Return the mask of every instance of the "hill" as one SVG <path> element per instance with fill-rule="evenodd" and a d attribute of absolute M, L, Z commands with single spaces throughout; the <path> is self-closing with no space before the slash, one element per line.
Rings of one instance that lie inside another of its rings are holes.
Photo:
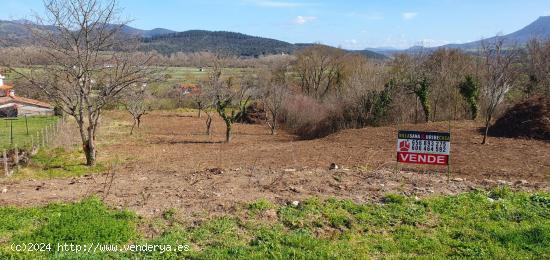
<path fill-rule="evenodd" d="M 232 32 L 218 31 L 192 30 L 188 31 L 159 35 L 151 37 L 143 37 L 141 50 L 155 50 L 164 54 L 168 54 L 178 52 L 200 52 L 202 51 L 215 52 L 240 56 L 256 56 L 270 54 L 291 53 L 296 50 L 296 46 L 287 42 L 266 38 L 251 36 L 239 33 Z"/>
<path fill-rule="evenodd" d="M 363 55 L 368 58 L 373 59 L 379 59 L 381 60 L 388 59 L 388 56 L 385 55 L 377 52 L 365 49 L 366 50 L 344 50 L 345 52 L 350 53 L 360 54 Z M 331 48 L 338 49 L 335 47 L 329 46 L 317 43 L 298 43 L 294 44 L 297 48 L 297 50 L 317 45 L 322 45 Z"/>
<path fill-rule="evenodd" d="M 531 39 L 550 39 L 550 16 L 547 16 L 539 18 L 535 21 L 522 29 L 507 35 L 497 36 L 485 39 L 485 41 L 489 41 L 489 42 L 502 39 L 506 46 L 511 46 L 515 45 L 522 46 L 526 45 Z M 450 44 L 441 47 L 448 48 L 454 48 L 466 50 L 471 50 L 478 49 L 483 41 L 483 40 L 462 44 Z"/>
<path fill-rule="evenodd" d="M 30 21 L 26 20 L 22 20 L 6 21 L 0 20 L 0 42 L 5 46 L 14 46 L 22 44 L 30 43 L 32 36 L 29 30 L 29 26 L 33 29 L 46 30 L 53 30 L 53 27 L 49 26 L 44 26 L 38 25 Z M 141 37 L 143 38 L 159 36 L 160 35 L 173 33 L 175 32 L 167 29 L 159 28 L 148 30 L 143 30 L 128 26 L 124 25 L 121 30 L 122 33 L 128 36 Z"/>
<path fill-rule="evenodd" d="M 29 25 L 35 28 L 40 29 L 46 30 L 51 28 L 45 26 L 41 26 L 35 25 L 26 20 L 4 21 L 0 20 L 0 47 L 7 46 L 13 46 L 28 43 L 31 41 L 31 35 L 29 32 L 28 27 Z"/>
<path fill-rule="evenodd" d="M 176 32 L 174 31 L 162 28 L 157 28 L 150 30 L 144 30 L 135 28 L 130 26 L 124 25 L 121 30 L 123 33 L 131 36 L 144 37 L 142 38 L 154 37 L 167 34 L 174 33 Z"/>
<path fill-rule="evenodd" d="M 171 54 L 177 52 L 217 52 L 225 54 L 247 57 L 253 57 L 272 54 L 290 53 L 313 44 L 294 44 L 274 39 L 252 36 L 236 32 L 218 31 L 192 30 L 181 32 L 177 32 L 167 29 L 161 28 L 157 28 L 150 30 L 144 30 L 125 25 L 121 28 L 121 33 L 128 37 L 137 37 L 141 40 L 140 50 L 145 51 L 156 51 L 163 54 Z M 16 46 L 24 44 L 30 44 L 32 38 L 27 27 L 31 26 L 36 29 L 49 30 L 53 28 L 46 26 L 40 26 L 28 21 L 0 21 L 0 47 Z M 360 51 L 349 51 L 359 53 L 373 59 L 384 59 L 388 57 L 368 50 L 362 50 Z"/>
<path fill-rule="evenodd" d="M 395 51 L 398 52 L 403 52 L 414 53 L 420 50 L 424 51 L 435 50 L 441 48 L 460 49 L 466 51 L 476 51 L 480 48 L 483 41 L 492 42 L 496 40 L 503 40 L 505 47 L 520 46 L 524 46 L 531 40 L 535 38 L 538 39 L 550 39 L 550 16 L 544 16 L 538 18 L 538 19 L 520 30 L 509 34 L 498 36 L 462 44 L 449 44 L 437 47 L 429 48 L 424 48 L 420 46 L 414 46 L 404 51 Z"/>

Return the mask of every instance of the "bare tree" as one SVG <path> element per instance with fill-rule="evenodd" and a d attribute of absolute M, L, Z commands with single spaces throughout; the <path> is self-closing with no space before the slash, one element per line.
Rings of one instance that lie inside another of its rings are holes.
<path fill-rule="evenodd" d="M 261 88 L 259 94 L 266 113 L 266 122 L 270 130 L 272 135 L 274 135 L 278 126 L 278 122 L 281 118 L 284 102 L 287 98 L 289 93 L 289 80 L 287 75 L 289 66 L 289 62 L 284 60 L 280 61 L 276 60 L 270 64 L 270 66 L 259 71 L 259 79 Z"/>
<path fill-rule="evenodd" d="M 343 76 L 342 74 L 344 65 L 343 58 L 345 53 L 341 50 L 325 46 L 319 45 L 304 49 L 297 54 L 297 59 L 295 63 L 295 68 L 301 89 L 304 94 L 318 99 L 323 99 L 330 93 L 338 92 L 343 85 Z"/>
<path fill-rule="evenodd" d="M 475 74 L 474 68 L 473 57 L 459 50 L 453 49 L 440 49 L 429 54 L 424 63 L 426 73 L 432 84 L 430 97 L 432 106 L 431 116 L 433 121 L 446 120 L 453 118 L 458 119 L 459 116 L 467 117 L 468 113 L 460 111 L 459 108 L 464 107 L 464 103 L 458 90 L 457 86 L 463 81 L 465 76 Z"/>
<path fill-rule="evenodd" d="M 514 48 L 505 48 L 503 39 L 498 37 L 492 42 L 483 41 L 480 51 L 483 64 L 483 76 L 482 97 L 485 103 L 485 125 L 484 136 L 482 144 L 486 144 L 490 124 L 499 104 L 502 102 L 506 95 L 513 87 L 515 82 L 516 72 L 515 62 L 517 61 L 518 55 L 518 51 Z"/>
<path fill-rule="evenodd" d="M 539 94 L 550 95 L 550 40 L 544 40 L 534 39 L 529 42 L 527 46 L 526 65 L 527 73 L 529 77 L 529 81 L 525 90 L 528 96 Z"/>
<path fill-rule="evenodd" d="M 98 0 L 45 0 L 46 15 L 37 18 L 37 23 L 41 25 L 48 25 L 52 30 L 33 30 L 34 39 L 43 49 L 49 60 L 45 65 L 30 66 L 25 70 L 13 69 L 19 74 L 26 78 L 34 86 L 44 91 L 55 105 L 74 118 L 79 130 L 87 165 L 94 165 L 96 161 L 96 134 L 100 117 L 104 108 L 109 104 L 116 102 L 121 92 L 135 84 L 142 84 L 150 72 L 147 66 L 151 56 L 145 55 L 140 59 L 130 54 L 135 46 L 130 39 L 122 37 L 120 32 L 125 23 L 118 20 L 117 1 L 113 0 L 102 1 Z M 30 65 L 35 64 L 29 60 Z"/>
<path fill-rule="evenodd" d="M 431 100 L 430 95 L 432 91 L 432 84 L 425 66 L 426 57 L 422 51 L 412 56 L 406 54 L 402 54 L 395 57 L 393 64 L 394 83 L 407 93 L 409 95 L 414 95 L 416 102 L 415 113 L 414 117 L 416 122 L 418 122 L 418 102 L 421 105 L 425 122 L 429 122 L 431 111 Z"/>
<path fill-rule="evenodd" d="M 205 126 L 206 124 L 206 134 L 210 136 L 211 134 L 211 130 L 213 119 L 213 113 L 212 109 L 214 108 L 214 100 L 213 91 L 210 86 L 215 84 L 219 79 L 217 75 L 210 74 L 209 79 L 205 81 L 201 81 L 198 88 L 193 92 L 191 94 L 193 99 L 195 103 L 199 109 L 199 119 L 201 116 L 200 111 L 202 110 L 206 115 Z"/>
<path fill-rule="evenodd" d="M 207 115 L 207 118 L 205 122 L 206 128 L 206 134 L 209 136 L 211 136 L 212 132 L 212 121 L 213 123 L 212 111 L 208 108 L 204 110 Z"/>
<path fill-rule="evenodd" d="M 288 93 L 288 89 L 286 85 L 274 83 L 275 82 L 268 82 L 263 90 L 262 96 L 262 100 L 267 113 L 267 123 L 271 132 L 271 135 L 275 135 L 276 131 L 278 127 L 278 121 L 280 118 L 283 108 L 284 101 L 286 100 Z"/>
<path fill-rule="evenodd" d="M 130 135 L 132 135 L 135 127 L 140 128 L 142 116 L 152 109 L 147 102 L 150 96 L 147 88 L 147 84 L 138 85 L 136 84 L 126 90 L 122 99 L 122 103 L 127 111 L 130 113 L 133 118 L 133 124 L 130 131 Z"/>
<path fill-rule="evenodd" d="M 226 125 L 226 136 L 225 141 L 230 143 L 232 136 L 232 126 L 235 121 L 242 116 L 252 96 L 252 89 L 254 85 L 253 79 L 249 77 L 243 77 L 238 79 L 231 77 L 222 80 L 222 62 L 216 61 L 209 75 L 209 87 L 212 94 L 215 109 Z"/>
<path fill-rule="evenodd" d="M 209 106 L 209 98 L 205 92 L 204 91 L 202 86 L 199 86 L 190 93 L 193 101 L 195 103 L 196 107 L 198 110 L 198 117 L 200 118 L 202 117 L 201 112 L 208 108 Z"/>

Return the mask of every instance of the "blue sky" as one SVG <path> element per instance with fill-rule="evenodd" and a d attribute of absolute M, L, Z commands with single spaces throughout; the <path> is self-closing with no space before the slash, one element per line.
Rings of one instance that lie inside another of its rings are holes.
<path fill-rule="evenodd" d="M 294 43 L 309 42 L 317 42 L 352 49 L 362 49 L 366 47 L 385 47 L 390 46 L 403 48 L 419 44 L 434 46 L 450 43 L 461 43 L 492 36 L 498 33 L 509 33 L 520 29 L 541 16 L 550 15 L 550 0 L 363 0 L 332 0 L 154 0 L 119 0 L 119 4 L 123 9 L 123 17 L 133 19 L 131 26 L 143 29 L 151 29 L 159 27 L 180 31 L 194 29 L 235 31 L 257 36 L 274 38 Z M 33 11 L 40 13 L 43 9 L 41 0 L 0 0 L 0 19 L 15 19 L 28 18 Z"/>

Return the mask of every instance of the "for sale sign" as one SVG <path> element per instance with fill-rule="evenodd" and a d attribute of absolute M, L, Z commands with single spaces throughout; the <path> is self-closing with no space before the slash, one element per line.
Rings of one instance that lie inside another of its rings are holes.
<path fill-rule="evenodd" d="M 434 132 L 404 131 L 399 131 L 398 135 L 397 150 L 397 158 L 398 162 L 420 164 L 443 165 L 449 165 L 450 143 L 450 133 Z"/>

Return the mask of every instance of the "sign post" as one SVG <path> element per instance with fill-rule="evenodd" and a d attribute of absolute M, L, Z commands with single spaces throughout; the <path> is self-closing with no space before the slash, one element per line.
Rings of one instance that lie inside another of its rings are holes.
<path fill-rule="evenodd" d="M 434 165 L 449 166 L 450 146 L 450 132 L 431 132 L 409 131 L 398 131 L 397 150 L 397 163 L 425 164 L 430 165 Z"/>

